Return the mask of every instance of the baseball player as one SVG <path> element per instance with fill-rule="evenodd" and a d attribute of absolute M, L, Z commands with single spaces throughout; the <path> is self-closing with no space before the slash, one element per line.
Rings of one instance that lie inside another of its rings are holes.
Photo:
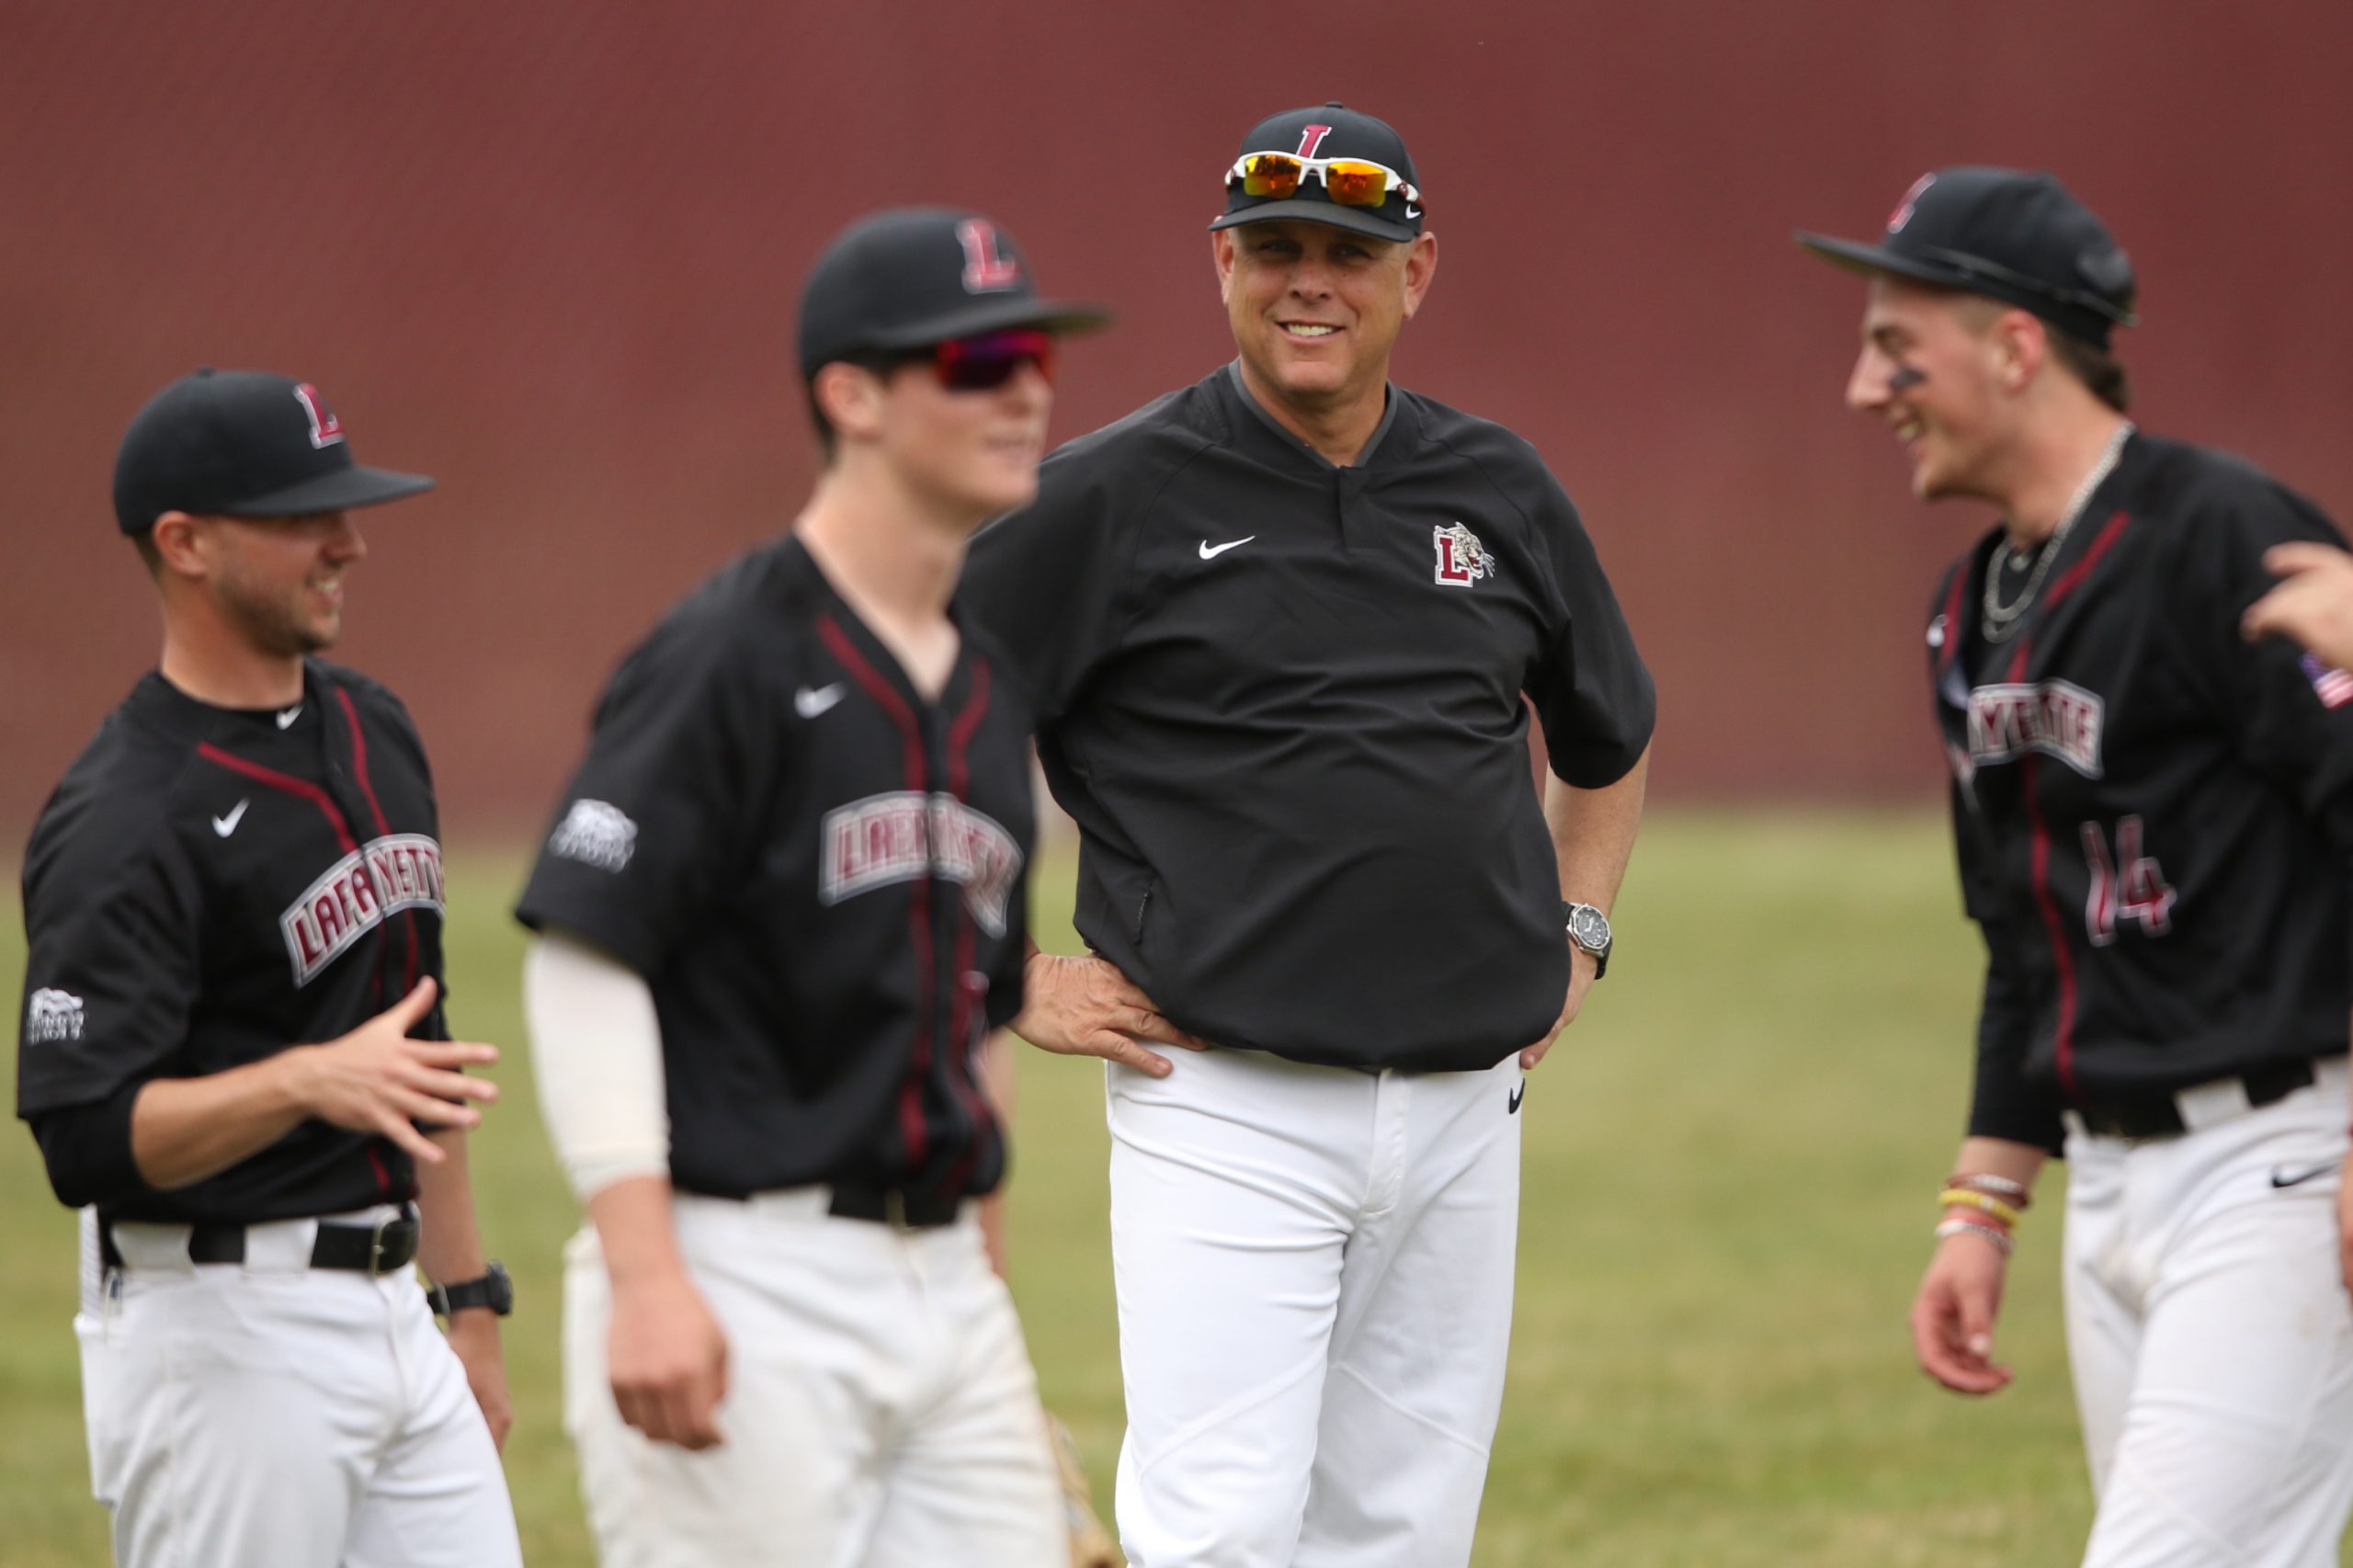
<path fill-rule="evenodd" d="M 206 369 L 163 390 L 129 426 L 114 476 L 116 516 L 147 563 L 163 605 L 164 653 L 67 773 L 36 824 L 23 871 L 28 960 L 17 1094 L 62 1201 L 86 1206 L 85 1294 L 77 1327 L 95 1495 L 109 1507 L 118 1564 L 475 1565 L 521 1562 L 497 1450 L 509 1419 L 496 1323 L 512 1302 L 503 1271 L 483 1259 L 467 1179 L 464 1134 L 495 1088 L 461 1072 L 496 1060 L 491 1046 L 449 1041 L 441 1004 L 443 881 L 434 794 L 421 742 L 399 699 L 367 677 L 313 657 L 339 636 L 347 574 L 366 552 L 350 511 L 429 489 L 429 479 L 357 466 L 344 426 L 314 385 L 267 373 Z M 431 1305 L 412 1277 L 413 1258 L 438 1282 Z"/>
<path fill-rule="evenodd" d="M 1848 403 L 1890 424 L 1910 460 L 1915 494 L 1991 502 L 2002 520 L 1945 574 L 1926 634 L 1933 708 L 1949 758 L 1964 902 L 1988 949 L 1972 1107 L 1911 1323 L 1920 1364 L 1949 1389 L 1986 1395 L 2010 1381 L 1991 1344 L 2013 1233 L 2048 1153 L 2069 1159 L 2063 1267 L 2069 1346 L 2097 1507 L 2086 1564 L 2305 1568 L 2335 1563 L 2353 1492 L 2353 1316 L 2336 1263 L 2347 1132 L 2347 858 L 2353 847 L 2353 678 L 2240 634 L 2241 615 L 2268 585 L 2267 549 L 2339 537 L 2314 506 L 2239 459 L 2136 431 L 2110 335 L 2133 322 L 2134 271 L 2102 223 L 2049 175 L 1949 167 L 1913 185 L 1875 242 L 1799 236 L 1802 244 L 1872 279 Z"/>
<path fill-rule="evenodd" d="M 936 1564 L 1024 1568 L 1069 1561 L 1061 1494 L 1013 1302 L 986 1256 L 975 1203 L 1002 1179 L 1006 1136 L 978 1070 L 983 1041 L 1019 1007 L 1032 822 L 1026 710 L 1017 685 L 949 611 L 968 537 L 984 517 L 1029 500 L 1044 443 L 1057 335 L 1101 325 L 1101 312 L 1040 300 L 1012 238 L 977 214 L 926 208 L 882 212 L 848 229 L 818 261 L 801 301 L 800 357 L 827 467 L 790 534 L 741 558 L 681 603 L 625 661 L 598 706 L 589 752 L 566 791 L 517 913 L 537 932 L 526 987 L 546 1118 L 591 1221 L 572 1247 L 565 1298 L 566 1404 L 588 1508 L 608 1567 Z"/>
<path fill-rule="evenodd" d="M 1091 956 L 1031 959 L 1020 1034 L 1047 1050 L 1106 1056 L 1112 1233 L 1129 1422 L 1116 1499 L 1123 1546 L 1138 1567 L 1345 1564 L 1352 1568 L 1439 1568 L 1467 1561 L 1503 1386 L 1514 1270 L 1522 1075 L 1574 1013 L 1612 951 L 1607 917 L 1634 838 L 1654 705 L 1652 686 L 1574 507 L 1525 440 L 1388 381 L 1392 344 L 1428 290 L 1438 255 L 1412 159 L 1389 125 L 1334 103 L 1263 120 L 1224 168 L 1211 253 L 1239 357 L 1048 460 L 1035 504 L 977 538 L 961 592 L 968 613 L 1001 639 L 1039 704 L 1040 751 L 1052 791 L 1083 832 L 1075 917 Z M 1558 774 L 1541 807 L 1529 771 L 1527 694 Z"/>

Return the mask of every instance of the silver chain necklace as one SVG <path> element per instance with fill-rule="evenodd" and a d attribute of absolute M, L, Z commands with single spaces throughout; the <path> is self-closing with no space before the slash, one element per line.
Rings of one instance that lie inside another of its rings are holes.
<path fill-rule="evenodd" d="M 2032 572 L 2019 597 L 2006 605 L 2001 602 L 1999 585 L 2004 569 L 2016 566 L 2007 537 L 1999 543 L 1987 569 L 1982 598 L 1981 636 L 1989 644 L 2006 643 L 2023 629 L 2025 614 L 2032 608 L 2070 533 L 2094 493 L 2113 470 L 2135 427 L 2131 421 L 2122 423 L 2073 495 L 2058 527 L 2035 554 Z"/>

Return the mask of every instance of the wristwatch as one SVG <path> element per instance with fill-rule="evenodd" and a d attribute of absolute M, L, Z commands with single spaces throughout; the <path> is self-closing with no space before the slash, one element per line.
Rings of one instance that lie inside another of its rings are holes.
<path fill-rule="evenodd" d="M 491 1260 L 483 1276 L 474 1279 L 449 1285 L 427 1285 L 426 1294 L 436 1315 L 448 1316 L 458 1311 L 486 1307 L 499 1317 L 510 1315 L 515 1302 L 512 1280 L 501 1262 Z"/>
<path fill-rule="evenodd" d="M 1568 937 L 1575 946 L 1597 959 L 1596 980 L 1606 974 L 1613 945 L 1613 934 L 1608 919 L 1600 909 L 1591 904 L 1563 901 L 1563 912 Z"/>

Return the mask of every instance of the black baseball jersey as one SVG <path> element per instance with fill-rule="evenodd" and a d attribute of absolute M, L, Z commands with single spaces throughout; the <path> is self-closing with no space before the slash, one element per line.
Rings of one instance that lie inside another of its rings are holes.
<path fill-rule="evenodd" d="M 789 538 L 743 557 L 688 597 L 626 659 L 599 704 L 588 754 L 567 790 L 517 913 L 529 926 L 574 933 L 646 977 L 663 1039 L 673 1183 L 682 1189 L 730 1197 L 824 1181 L 858 1181 L 950 1198 L 988 1192 L 1003 1174 L 1004 1140 L 976 1077 L 985 1034 L 1018 1012 L 1027 938 L 1025 869 L 1033 835 L 1026 718 L 1012 691 L 969 637 L 937 702 L 919 697 L 892 655 L 832 589 L 799 540 Z"/>
<path fill-rule="evenodd" d="M 63 1200 L 97 1203 L 105 1219 L 243 1222 L 342 1212 L 415 1194 L 409 1157 L 391 1142 L 312 1119 L 247 1159 L 191 1186 L 157 1193 L 141 1182 L 130 1149 L 131 1103 L 149 1080 L 206 1076 L 348 1033 L 400 999 L 423 976 L 441 977 L 443 884 L 435 800 L 424 748 L 404 709 L 387 689 L 348 669 L 307 661 L 302 701 L 282 711 L 242 711 L 207 706 L 150 673 L 108 719 L 50 799 L 32 833 L 22 878 L 29 950 L 19 1059 L 17 1113 L 32 1124 Z M 438 1003 L 417 1036 L 448 1039 Z"/>
<path fill-rule="evenodd" d="M 1574 508 L 1531 447 L 1501 427 L 1392 386 L 1383 423 L 1354 467 L 1336 468 L 1265 414 L 1231 365 L 1050 457 L 1035 504 L 977 536 L 960 592 L 971 615 L 1006 643 L 1040 706 L 1039 748 L 1053 794 L 1083 829 L 1077 929 L 1184 1028 L 1213 1041 L 1313 1062 L 1428 1070 L 1483 1070 L 1535 1040 L 1556 1017 L 1569 974 L 1556 863 L 1528 766 L 1524 694 L 1532 699 L 1560 777 L 1586 788 L 1616 782 L 1638 761 L 1654 726 L 1654 688 Z"/>
<path fill-rule="evenodd" d="M 1984 585 L 2000 534 L 1990 535 L 1945 575 L 1927 633 L 1935 710 L 1953 774 L 1952 801 L 1965 903 L 1989 948 L 1971 1132 L 2057 1148 L 2063 1106 L 2129 1109 L 2206 1080 L 2346 1051 L 2353 979 L 2348 973 L 2347 865 L 2353 847 L 2353 680 L 2276 640 L 2251 646 L 2238 633 L 2242 611 L 2272 584 L 2259 559 L 2268 545 L 2295 539 L 2342 542 L 2318 508 L 2237 459 L 2138 434 L 2084 506 L 2015 638 L 1989 643 L 1981 628 Z M 2028 568 L 2001 568 L 2004 604 L 2023 595 Z"/>

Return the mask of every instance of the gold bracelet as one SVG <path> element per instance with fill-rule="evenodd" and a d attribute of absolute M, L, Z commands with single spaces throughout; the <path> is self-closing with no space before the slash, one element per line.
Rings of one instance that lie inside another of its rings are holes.
<path fill-rule="evenodd" d="M 2020 1219 L 2019 1210 L 1998 1198 L 1968 1188 L 1948 1187 L 1939 1196 L 1939 1207 L 1947 1209 L 1965 1207 L 1978 1210 L 2000 1221 L 2006 1227 L 2015 1226 Z"/>

